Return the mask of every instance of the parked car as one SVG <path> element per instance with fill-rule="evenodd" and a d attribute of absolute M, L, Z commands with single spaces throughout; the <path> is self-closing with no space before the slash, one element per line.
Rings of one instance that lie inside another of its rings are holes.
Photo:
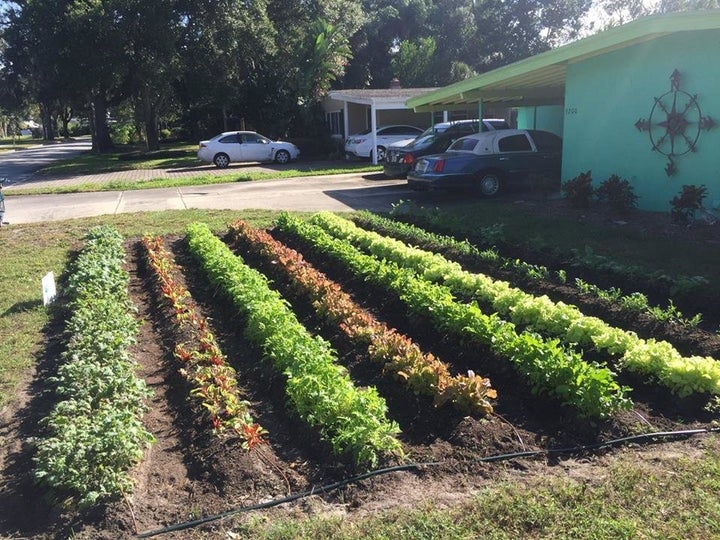
<path fill-rule="evenodd" d="M 294 144 L 282 141 L 274 141 L 260 134 L 250 131 L 238 131 L 234 132 L 225 132 L 218 135 L 209 140 L 200 141 L 197 156 L 202 161 L 213 163 L 219 168 L 225 168 L 232 162 L 276 162 L 282 164 L 287 163 L 292 160 L 298 159 L 300 151 Z"/>
<path fill-rule="evenodd" d="M 377 162 L 384 160 L 386 149 L 391 143 L 414 138 L 423 133 L 423 130 L 415 126 L 403 125 L 389 125 L 378 128 L 376 137 L 377 141 Z M 369 129 L 360 133 L 354 134 L 347 137 L 344 148 L 346 156 L 350 157 L 354 156 L 359 157 L 372 158 L 372 131 Z"/>
<path fill-rule="evenodd" d="M 408 185 L 414 189 L 449 188 L 472 188 L 484 196 L 494 196 L 509 187 L 529 187 L 548 180 L 560 186 L 562 139 L 553 133 L 537 130 L 521 130 L 511 129 L 479 133 L 458 139 L 444 153 L 424 156 L 417 161 L 414 167 L 407 175 Z"/>
<path fill-rule="evenodd" d="M 458 138 L 478 132 L 480 123 L 478 119 L 438 123 L 433 126 L 409 143 L 396 143 L 389 146 L 386 152 L 383 167 L 385 175 L 391 178 L 404 177 L 414 165 L 418 158 L 425 155 L 443 152 Z M 482 131 L 493 131 L 501 129 L 510 129 L 510 125 L 503 119 L 482 119 Z"/>

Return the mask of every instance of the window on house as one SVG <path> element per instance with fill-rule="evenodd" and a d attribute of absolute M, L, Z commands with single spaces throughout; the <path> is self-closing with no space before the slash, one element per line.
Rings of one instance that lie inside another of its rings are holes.
<path fill-rule="evenodd" d="M 344 111 L 340 110 L 326 113 L 326 123 L 331 135 L 344 136 Z"/>

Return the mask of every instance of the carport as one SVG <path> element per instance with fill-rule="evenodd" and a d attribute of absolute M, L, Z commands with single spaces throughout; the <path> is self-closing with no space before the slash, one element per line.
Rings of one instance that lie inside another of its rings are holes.
<path fill-rule="evenodd" d="M 375 134 L 378 126 L 393 124 L 403 124 L 414 125 L 423 129 L 433 124 L 434 118 L 434 112 L 424 112 L 414 111 L 405 104 L 408 100 L 438 89 L 436 88 L 404 88 L 394 85 L 394 87 L 383 89 L 351 89 L 330 91 L 325 104 L 326 111 L 341 107 L 343 120 L 343 137 L 367 129 L 371 129 L 373 134 L 373 149 L 377 146 Z M 373 152 L 373 163 L 377 165 L 377 158 Z M 447 118 L 446 112 L 441 119 Z"/>

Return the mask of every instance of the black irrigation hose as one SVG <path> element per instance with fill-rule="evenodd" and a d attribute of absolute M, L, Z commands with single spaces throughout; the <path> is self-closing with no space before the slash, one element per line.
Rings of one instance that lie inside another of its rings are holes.
<path fill-rule="evenodd" d="M 311 495 L 330 492 L 343 486 L 382 474 L 399 471 L 419 469 L 440 465 L 444 462 L 426 462 L 401 465 L 375 470 L 337 482 L 278 499 L 254 505 L 236 508 L 219 514 L 177 524 L 163 528 L 137 534 L 137 538 L 145 538 L 176 531 L 184 530 L 231 516 L 239 513 L 268 508 L 294 501 Z M 705 433 L 720 433 L 720 428 L 703 428 L 687 430 L 649 433 L 630 436 L 593 444 L 564 448 L 559 448 L 511 453 L 479 458 L 465 461 L 465 463 L 474 462 L 494 462 L 527 457 L 535 457 L 541 455 L 570 454 L 610 447 L 625 443 L 637 442 L 644 443 L 653 443 L 668 439 L 679 439 Z"/>

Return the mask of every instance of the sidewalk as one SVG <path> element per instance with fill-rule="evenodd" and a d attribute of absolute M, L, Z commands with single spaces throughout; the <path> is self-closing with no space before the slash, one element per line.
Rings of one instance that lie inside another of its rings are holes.
<path fill-rule="evenodd" d="M 253 209 L 315 211 L 321 210 L 346 211 L 365 209 L 376 211 L 389 211 L 396 202 L 410 193 L 405 181 L 383 179 L 378 173 L 351 173 L 334 175 L 309 176 L 272 180 L 235 182 L 204 185 L 119 191 L 114 190 L 60 194 L 11 195 L 12 189 L 8 190 L 6 219 L 11 225 L 125 213 L 170 210 L 196 209 L 238 210 Z M 17 187 L 32 187 L 44 185 L 71 185 L 75 183 L 108 182 L 120 179 L 131 180 L 158 178 L 163 171 L 127 171 L 97 175 L 71 176 L 18 183 Z M 197 176 L 196 170 L 176 172 L 166 171 L 165 174 Z M 248 167 L 241 167 L 238 172 L 248 171 Z M 228 174 L 228 169 L 224 169 L 218 174 Z"/>

